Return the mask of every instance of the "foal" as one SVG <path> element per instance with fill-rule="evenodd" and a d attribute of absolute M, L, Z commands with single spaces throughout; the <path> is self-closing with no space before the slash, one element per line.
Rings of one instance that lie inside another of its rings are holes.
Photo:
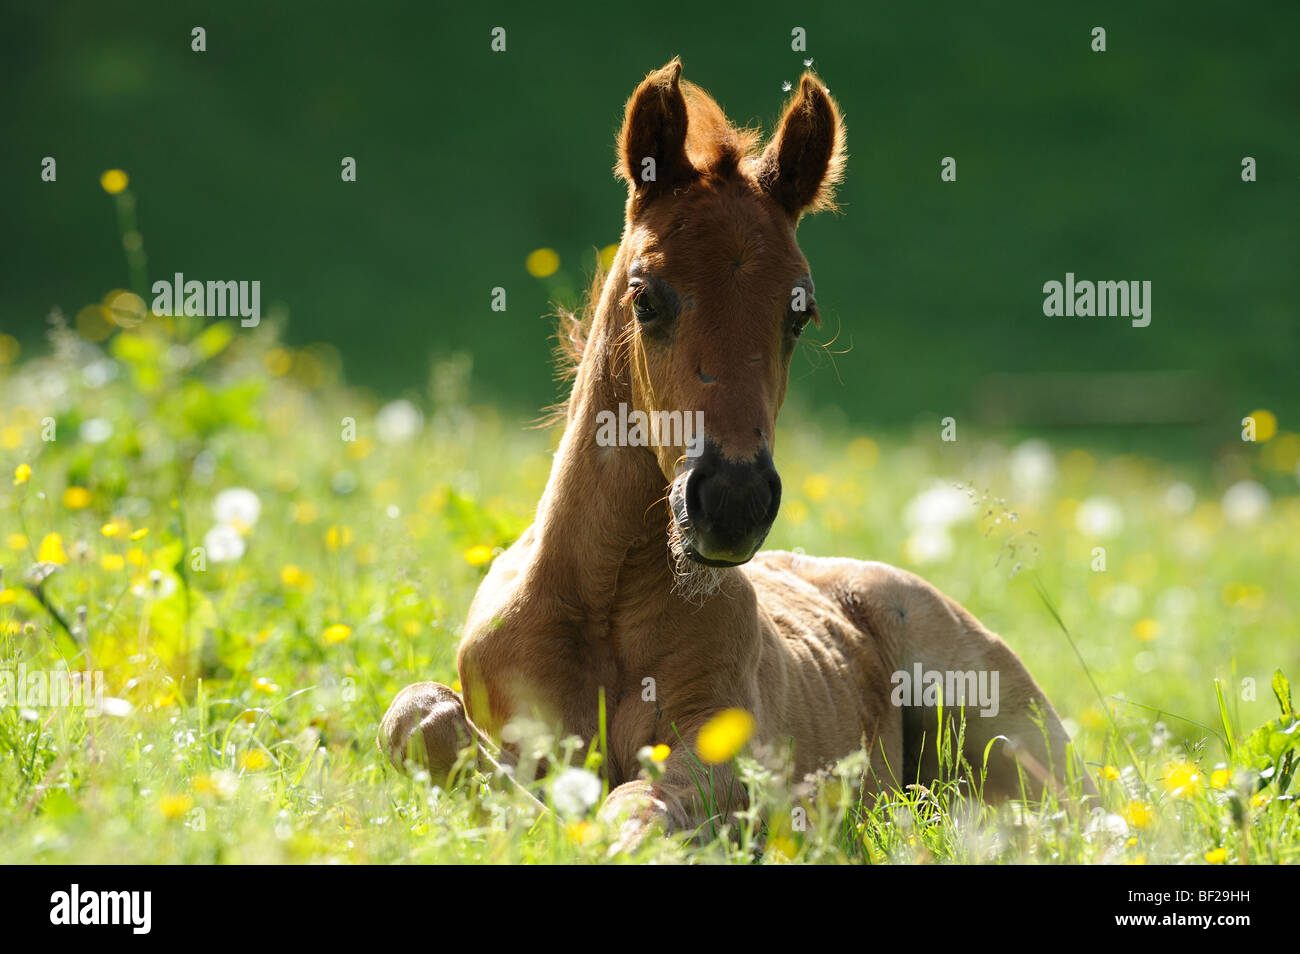
<path fill-rule="evenodd" d="M 775 419 L 783 401 L 794 344 L 816 313 L 808 264 L 796 244 L 795 227 L 803 213 L 831 207 L 844 162 L 844 131 L 837 106 L 813 74 L 804 74 L 772 140 L 759 151 L 757 133 L 735 129 L 707 93 L 681 79 L 676 59 L 643 80 L 628 102 L 618 144 L 617 172 L 628 184 L 625 231 L 588 326 L 578 330 L 580 354 L 561 441 L 534 523 L 492 565 L 472 604 L 457 662 L 465 699 L 433 682 L 406 687 L 394 701 L 380 726 L 379 745 L 400 768 L 409 753 L 445 774 L 460 748 L 476 738 L 482 752 L 514 716 L 533 716 L 589 741 L 599 733 L 598 698 L 605 693 L 609 796 L 603 811 L 690 830 L 707 820 L 689 748 L 703 724 L 723 709 L 742 708 L 754 716 L 756 743 L 793 750 L 795 773 L 800 777 L 865 746 L 871 755 L 869 791 L 937 778 L 937 706 L 891 704 L 891 673 L 915 670 L 999 673 L 1000 695 L 995 716 L 968 715 L 962 755 L 977 768 L 995 736 L 1014 758 L 992 755 L 983 792 L 989 799 L 1093 785 L 1070 761 L 1068 738 L 1048 700 L 1013 652 L 959 605 L 916 576 L 880 563 L 757 552 L 779 509 L 781 485 L 772 457 Z M 602 446 L 598 419 L 622 405 L 646 413 L 703 411 L 703 446 Z M 743 805 L 745 798 L 729 764 L 708 766 L 715 804 Z M 641 778 L 638 749 L 662 743 L 673 749 L 657 781 Z"/>

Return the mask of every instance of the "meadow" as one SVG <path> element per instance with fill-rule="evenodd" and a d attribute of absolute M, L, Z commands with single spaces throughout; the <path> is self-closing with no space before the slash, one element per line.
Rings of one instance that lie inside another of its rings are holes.
<path fill-rule="evenodd" d="M 376 724 L 398 688 L 424 678 L 454 684 L 458 628 L 484 568 L 526 525 L 544 483 L 557 434 L 469 398 L 472 362 L 466 355 L 434 364 L 426 392 L 387 403 L 345 384 L 328 350 L 284 346 L 271 319 L 250 330 L 230 321 L 155 316 L 132 293 L 116 290 L 73 323 L 51 316 L 48 354 L 23 357 L 14 338 L 0 336 L 0 670 L 103 672 L 105 698 L 97 715 L 75 706 L 0 704 L 0 862 L 217 862 L 798 862 L 1248 863 L 1300 861 L 1295 772 L 1300 736 L 1285 676 L 1300 673 L 1300 502 L 1295 481 L 1300 440 L 1265 410 L 1255 412 L 1255 443 L 1230 430 L 1213 460 L 1171 463 L 1138 453 L 1088 449 L 1061 439 L 957 432 L 957 441 L 941 441 L 939 421 L 909 433 L 875 436 L 824 423 L 796 405 L 783 417 L 776 455 L 787 493 L 769 546 L 882 560 L 917 570 L 965 604 L 1018 651 L 1067 723 L 1102 790 L 1105 810 L 1084 816 L 1055 805 L 972 806 L 955 777 L 865 806 L 854 789 L 863 758 L 849 759 L 815 788 L 790 782 L 734 740 L 722 757 L 737 757 L 755 803 L 733 829 L 652 841 L 631 855 L 618 854 L 595 815 L 601 751 L 559 736 L 537 741 L 571 769 L 529 786 L 553 810 L 539 814 L 521 794 L 471 771 L 451 787 L 393 772 L 375 746 Z"/>

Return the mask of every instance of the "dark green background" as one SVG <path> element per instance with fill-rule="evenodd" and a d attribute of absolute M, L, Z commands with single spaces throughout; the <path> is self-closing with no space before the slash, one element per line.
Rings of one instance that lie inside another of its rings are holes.
<path fill-rule="evenodd" d="M 1116 401 L 1143 421 L 1143 378 L 1053 379 L 1056 374 L 1187 372 L 1149 415 L 1220 429 L 1261 405 L 1292 426 L 1300 404 L 1296 388 L 1300 170 L 1299 4 L 1115 3 L 1070 4 L 924 4 L 895 8 L 755 2 L 731 8 L 701 3 L 567 5 L 421 4 L 6 4 L 0 50 L 5 79 L 0 131 L 4 213 L 0 326 L 39 350 L 45 313 L 56 304 L 70 315 L 127 280 L 111 200 L 97 184 L 104 168 L 128 170 L 149 257 L 149 278 L 261 279 L 264 304 L 288 307 L 290 341 L 335 343 L 350 379 L 385 393 L 424 388 L 433 355 L 472 351 L 477 396 L 529 411 L 556 396 L 549 361 L 552 303 L 574 304 L 599 248 L 618 239 L 624 188 L 611 177 L 612 143 L 625 99 L 645 72 L 680 54 L 688 77 L 713 92 L 734 120 L 771 126 L 806 54 L 846 112 L 850 159 L 840 215 L 805 219 L 800 236 L 816 277 L 824 340 L 838 333 L 834 365 L 810 346 L 796 359 L 794 392 L 813 407 L 839 407 L 852 419 L 889 425 L 932 411 L 990 417 L 989 390 L 1012 395 L 1012 421 L 1071 424 L 1070 401 L 1046 411 L 1038 387 L 1077 395 L 1078 422 L 1117 423 Z M 1045 319 L 1041 286 L 1070 270 L 1080 278 L 1153 281 L 1153 323 L 1143 330 L 1118 319 Z M 546 281 L 528 276 L 523 259 L 539 245 L 559 250 L 562 270 Z M 340 157 L 357 157 L 359 182 L 340 182 Z M 958 182 L 940 182 L 940 157 L 957 157 Z M 58 158 L 58 183 L 40 182 L 40 159 Z M 508 288 L 508 312 L 489 310 L 490 288 Z M 190 28 L 206 27 L 208 52 L 190 52 Z M 490 29 L 507 28 L 508 52 L 490 52 Z M 807 29 L 808 54 L 790 51 L 790 29 Z M 1240 181 L 1244 155 L 1258 159 L 1258 182 Z M 1108 52 L 1091 52 L 1090 30 L 1107 28 Z"/>

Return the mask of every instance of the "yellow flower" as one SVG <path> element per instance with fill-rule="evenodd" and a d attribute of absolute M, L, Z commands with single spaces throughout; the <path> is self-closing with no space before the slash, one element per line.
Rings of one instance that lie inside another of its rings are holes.
<path fill-rule="evenodd" d="M 68 558 L 64 549 L 61 535 L 57 533 L 50 533 L 43 538 L 38 550 L 37 560 L 62 565 L 67 565 Z"/>
<path fill-rule="evenodd" d="M 258 771 L 268 766 L 271 760 L 264 750 L 259 748 L 253 749 L 243 755 L 240 760 L 240 768 L 249 771 Z"/>
<path fill-rule="evenodd" d="M 540 278 L 548 277 L 558 270 L 560 262 L 559 255 L 551 248 L 539 248 L 529 254 L 525 263 L 526 268 L 530 275 Z"/>
<path fill-rule="evenodd" d="M 1227 787 L 1231 780 L 1231 773 L 1229 769 L 1215 769 L 1211 774 L 1211 786 L 1216 789 L 1223 789 Z"/>
<path fill-rule="evenodd" d="M 1125 865 L 1136 866 L 1146 866 L 1146 854 L 1139 854 L 1132 859 L 1124 862 Z"/>
<path fill-rule="evenodd" d="M 1192 797 L 1198 794 L 1203 784 L 1203 777 L 1198 766 L 1194 763 L 1182 761 L 1169 764 L 1166 768 L 1167 773 L 1162 782 L 1167 793 L 1175 797 Z"/>
<path fill-rule="evenodd" d="M 615 243 L 606 246 L 599 251 L 599 261 L 602 272 L 607 273 L 612 267 L 615 258 L 619 249 L 619 245 Z"/>
<path fill-rule="evenodd" d="M 778 861 L 788 861 L 794 858 L 798 852 L 798 844 L 793 838 L 787 835 L 779 835 L 768 840 L 767 845 L 768 854 L 774 856 L 769 860 Z"/>
<path fill-rule="evenodd" d="M 1114 781 L 1120 779 L 1120 772 L 1114 765 L 1105 765 L 1102 770 L 1102 774 L 1103 778 L 1109 781 Z"/>
<path fill-rule="evenodd" d="M 346 526 L 333 525 L 326 530 L 325 539 L 326 546 L 330 551 L 335 552 L 348 546 L 352 540 L 352 530 Z"/>
<path fill-rule="evenodd" d="M 1137 800 L 1129 802 L 1119 813 L 1131 827 L 1139 830 L 1148 827 L 1154 818 L 1154 811 L 1151 805 Z"/>
<path fill-rule="evenodd" d="M 9 534 L 6 540 L 7 547 L 11 550 L 16 551 L 25 550 L 29 544 L 29 539 L 25 534 L 19 533 Z"/>
<path fill-rule="evenodd" d="M 807 498 L 815 503 L 823 500 L 829 495 L 831 484 L 830 478 L 823 474 L 811 474 L 803 481 L 803 493 Z"/>
<path fill-rule="evenodd" d="M 461 681 L 457 678 L 452 681 L 451 686 L 454 692 L 458 693 L 458 694 L 462 692 L 462 686 Z"/>
<path fill-rule="evenodd" d="M 155 708 L 165 708 L 174 704 L 176 700 L 175 692 L 169 691 L 155 696 L 154 703 Z"/>
<path fill-rule="evenodd" d="M 135 547 L 128 550 L 126 554 L 126 560 L 136 567 L 144 567 L 148 562 L 148 557 L 142 548 Z"/>
<path fill-rule="evenodd" d="M 1228 854 L 1227 849 L 1223 847 L 1219 847 L 1205 853 L 1204 860 L 1210 864 L 1222 864 L 1226 859 Z"/>
<path fill-rule="evenodd" d="M 125 172 L 119 169 L 110 169 L 103 173 L 100 180 L 101 186 L 106 192 L 112 195 L 118 194 L 125 190 L 129 182 L 129 178 Z"/>
<path fill-rule="evenodd" d="M 1266 442 L 1273 438 L 1277 431 L 1277 418 L 1272 412 L 1265 409 L 1254 410 L 1249 416 L 1255 421 L 1255 440 L 1260 443 Z"/>
<path fill-rule="evenodd" d="M 1251 797 L 1251 805 L 1255 808 L 1260 808 L 1268 804 L 1271 799 L 1267 793 L 1263 792 L 1258 792 Z"/>
<path fill-rule="evenodd" d="M 272 681 L 263 677 L 259 677 L 253 681 L 253 690 L 269 695 L 273 695 L 281 691 L 281 687 Z"/>
<path fill-rule="evenodd" d="M 464 552 L 463 557 L 471 566 L 480 567 L 490 562 L 493 557 L 493 548 L 482 544 L 471 547 Z"/>
<path fill-rule="evenodd" d="M 653 747 L 651 753 L 651 757 L 655 762 L 662 763 L 669 757 L 671 750 L 668 745 L 660 743 Z"/>
<path fill-rule="evenodd" d="M 306 585 L 311 577 L 294 564 L 287 564 L 280 569 L 280 580 L 284 586 L 292 588 L 298 588 Z"/>
<path fill-rule="evenodd" d="M 193 806 L 193 800 L 187 795 L 181 794 L 163 795 L 159 802 L 159 809 L 164 818 L 170 821 L 177 820 L 184 817 Z"/>
<path fill-rule="evenodd" d="M 14 472 L 13 483 L 15 487 L 25 483 L 30 479 L 32 472 L 30 465 L 24 463 L 17 466 Z"/>
<path fill-rule="evenodd" d="M 121 571 L 125 565 L 125 560 L 123 556 L 119 554 L 104 554 L 101 559 L 100 564 L 103 569 L 107 571 L 114 572 Z"/>
<path fill-rule="evenodd" d="M 751 714 L 744 709 L 730 708 L 716 714 L 703 726 L 698 735 L 696 745 L 698 753 L 704 762 L 714 764 L 728 761 L 736 754 L 752 735 L 754 728 L 754 720 Z"/>
<path fill-rule="evenodd" d="M 122 524 L 114 520 L 103 525 L 100 530 L 101 534 L 105 537 L 110 538 L 116 537 L 123 529 Z"/>
<path fill-rule="evenodd" d="M 1148 642 L 1153 640 L 1159 635 L 1160 629 L 1160 625 L 1158 621 L 1150 618 L 1140 620 L 1135 624 L 1133 629 L 1134 635 L 1140 642 Z"/>
<path fill-rule="evenodd" d="M 18 592 L 12 588 L 0 589 L 0 605 L 6 605 L 14 603 L 17 600 Z"/>
<path fill-rule="evenodd" d="M 319 507 L 313 501 L 305 500 L 294 504 L 292 510 L 292 517 L 293 521 L 301 525 L 309 525 L 315 522 L 319 516 Z"/>
<path fill-rule="evenodd" d="M 129 539 L 132 541 L 138 541 L 144 538 L 149 532 L 148 528 L 140 528 L 131 533 Z"/>
<path fill-rule="evenodd" d="M 85 488 L 77 486 L 67 487 L 62 496 L 62 500 L 65 507 L 75 510 L 79 509 L 83 509 L 89 505 L 91 501 L 91 493 Z"/>
<path fill-rule="evenodd" d="M 322 634 L 322 639 L 327 643 L 339 643 L 348 639 L 352 631 L 350 627 L 345 624 L 337 623 L 326 628 Z"/>
<path fill-rule="evenodd" d="M 597 839 L 599 835 L 599 827 L 591 821 L 581 820 L 567 823 L 564 830 L 566 838 L 573 843 L 579 845 L 586 845 Z"/>

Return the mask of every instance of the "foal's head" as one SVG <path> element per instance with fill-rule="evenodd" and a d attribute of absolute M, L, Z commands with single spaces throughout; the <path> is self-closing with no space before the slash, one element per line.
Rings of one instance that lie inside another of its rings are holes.
<path fill-rule="evenodd" d="M 620 304 L 635 408 L 646 413 L 681 411 L 692 425 L 702 411 L 703 443 L 656 447 L 658 463 L 671 487 L 670 500 L 677 554 L 711 567 L 746 563 L 760 547 L 778 511 L 782 486 L 772 459 L 775 420 L 784 398 L 792 353 L 808 322 L 817 320 L 809 267 L 797 244 L 794 230 L 802 213 L 832 206 L 832 189 L 842 172 L 844 131 L 836 105 L 814 75 L 805 73 L 771 141 L 759 152 L 757 133 L 733 129 L 716 103 L 694 85 L 680 81 L 681 65 L 676 59 L 642 81 L 628 103 L 619 142 L 619 174 L 629 182 L 625 232 L 610 280 L 622 289 Z"/>

